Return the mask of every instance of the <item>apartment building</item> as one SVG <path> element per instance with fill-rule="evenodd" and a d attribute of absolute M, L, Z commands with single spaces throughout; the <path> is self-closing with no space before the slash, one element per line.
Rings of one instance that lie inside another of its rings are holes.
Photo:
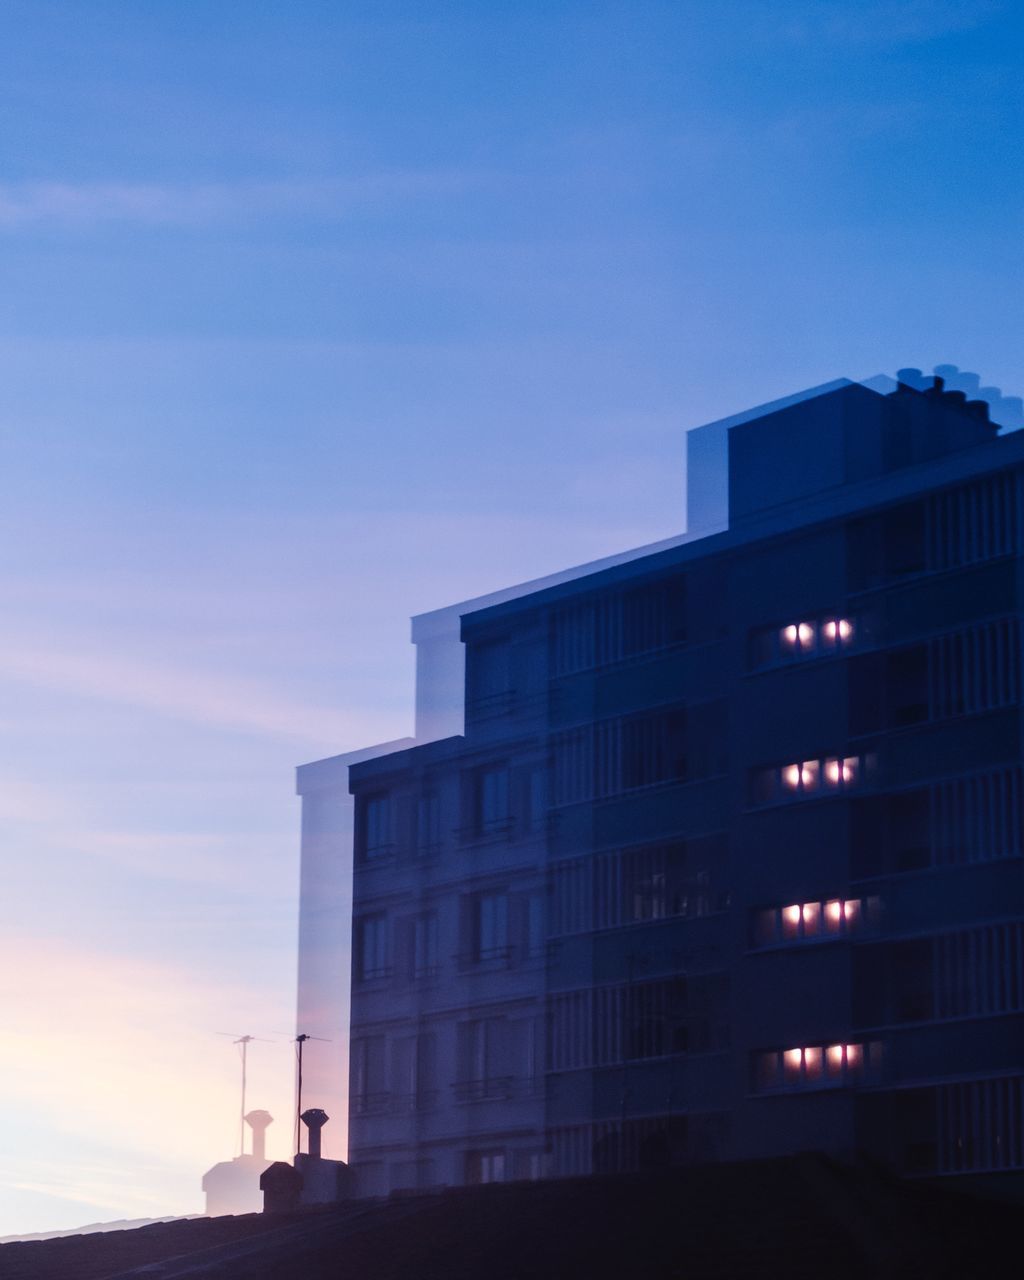
<path fill-rule="evenodd" d="M 1024 433 L 1000 433 L 986 404 L 909 370 L 894 384 L 833 383 L 689 433 L 691 534 L 415 620 L 421 666 L 416 741 L 303 767 L 299 790 L 351 809 L 352 889 L 349 1153 L 363 1191 L 546 1177 L 820 1150 L 839 1155 L 868 1154 L 910 1174 L 1009 1174 L 1024 1167 L 1024 883 L 1022 879 L 1021 570 Z M 346 876 L 346 850 L 328 840 L 336 875 Z"/>

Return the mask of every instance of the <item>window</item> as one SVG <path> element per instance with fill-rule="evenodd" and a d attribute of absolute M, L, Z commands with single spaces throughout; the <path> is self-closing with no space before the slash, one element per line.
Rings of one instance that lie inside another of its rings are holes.
<path fill-rule="evenodd" d="M 539 1180 L 544 1176 L 545 1162 L 545 1153 L 543 1149 L 524 1149 L 513 1152 L 513 1176 L 516 1180 L 529 1181 Z"/>
<path fill-rule="evenodd" d="M 428 1189 L 434 1185 L 434 1161 L 429 1158 L 419 1158 L 419 1159 L 395 1162 L 391 1167 L 390 1190 L 421 1190 Z"/>
<path fill-rule="evenodd" d="M 924 572 L 926 565 L 926 511 L 923 503 L 914 503 L 885 513 L 882 517 L 882 539 L 884 563 L 887 577 L 891 579 Z"/>
<path fill-rule="evenodd" d="M 929 498 L 928 525 L 928 562 L 931 569 L 943 569 L 974 563 L 1014 553 L 1019 545 L 1019 519 L 1017 493 L 1017 473 L 1004 472 Z"/>
<path fill-rule="evenodd" d="M 487 891 L 472 896 L 469 900 L 469 940 L 468 958 L 470 963 L 475 964 L 497 961 L 505 961 L 509 958 L 508 895 L 506 891 Z"/>
<path fill-rule="evenodd" d="M 804 1046 L 758 1053 L 754 1056 L 754 1090 L 758 1093 L 841 1087 L 859 1084 L 875 1072 L 880 1058 L 881 1046 L 876 1042 L 866 1045 L 862 1043 L 833 1042 L 821 1045 Z"/>
<path fill-rule="evenodd" d="M 671 712 L 627 718 L 621 724 L 621 786 L 625 791 L 671 780 L 684 780 L 687 776 L 686 737 L 686 712 L 684 708 Z"/>
<path fill-rule="evenodd" d="M 385 1079 L 385 1038 L 379 1035 L 354 1038 L 351 1045 L 350 1077 L 353 1110 L 358 1114 L 365 1114 L 384 1109 L 389 1099 Z"/>
<path fill-rule="evenodd" d="M 1020 857 L 1024 849 L 1024 773 L 1016 767 L 942 781 L 927 788 L 859 799 L 852 810 L 851 843 L 853 872 L 858 878 L 915 871 L 931 866 L 964 865 Z"/>
<path fill-rule="evenodd" d="M 834 654 L 851 646 L 854 642 L 857 626 L 853 618 L 839 613 L 832 613 L 824 616 L 786 622 L 780 625 L 760 629 L 750 635 L 750 666 L 757 667 L 813 657 Z"/>
<path fill-rule="evenodd" d="M 588 726 L 558 733 L 553 736 L 553 769 L 552 805 L 557 806 L 597 800 L 642 787 L 707 778 L 725 772 L 727 748 L 727 706 L 719 701 L 698 704 L 688 708 L 678 706 L 644 714 L 601 721 Z"/>
<path fill-rule="evenodd" d="M 1006 472 L 930 496 L 925 502 L 904 505 L 871 517 L 852 522 L 848 528 L 848 561 L 851 587 L 856 591 L 916 573 L 943 571 L 1016 553 L 1020 539 L 1016 472 Z"/>
<path fill-rule="evenodd" d="M 729 998 L 729 980 L 727 974 L 696 974 L 688 977 L 612 985 L 549 995 L 547 1003 L 547 1038 L 548 1070 L 557 1071 L 602 1067 L 678 1054 L 708 1052 L 728 1045 L 727 1010 Z"/>
<path fill-rule="evenodd" d="M 431 790 L 421 794 L 417 799 L 416 820 L 416 851 L 418 856 L 426 856 L 437 851 L 441 845 L 440 800 L 436 791 Z"/>
<path fill-rule="evenodd" d="M 363 806 L 363 854 L 367 860 L 379 857 L 391 851 L 390 797 L 386 794 L 366 796 Z"/>
<path fill-rule="evenodd" d="M 400 1037 L 392 1043 L 392 1064 L 393 1100 L 396 1110 L 407 1112 L 417 1112 L 430 1109 L 437 1103 L 436 1074 L 436 1038 L 433 1032 L 422 1032 L 416 1035 Z"/>
<path fill-rule="evenodd" d="M 755 771 L 751 776 L 751 798 L 754 805 L 830 794 L 853 789 L 861 784 L 867 760 L 859 756 L 835 756 L 794 762 L 770 769 Z"/>
<path fill-rule="evenodd" d="M 477 834 L 496 833 L 507 829 L 510 821 L 509 794 L 509 770 L 505 764 L 480 769 L 476 775 L 475 816 L 475 830 Z"/>
<path fill-rule="evenodd" d="M 525 955 L 532 957 L 542 956 L 545 952 L 546 944 L 545 915 L 545 895 L 539 892 L 527 894 L 524 901 L 525 927 L 524 931 Z"/>
<path fill-rule="evenodd" d="M 783 653 L 806 654 L 814 652 L 817 641 L 817 629 L 813 623 L 801 622 L 787 625 L 782 628 L 780 634 L 780 648 Z"/>
<path fill-rule="evenodd" d="M 816 760 L 811 760 L 801 763 L 795 763 L 783 767 L 781 771 L 781 780 L 783 788 L 792 792 L 812 792 L 818 790 L 820 782 L 820 762 Z"/>
<path fill-rule="evenodd" d="M 816 941 L 839 938 L 875 923 L 880 906 L 878 897 L 865 899 L 836 897 L 827 900 L 791 904 L 778 908 L 771 908 L 756 912 L 754 919 L 754 945 L 761 947 L 810 940 Z"/>
<path fill-rule="evenodd" d="M 979 714 L 1020 703 L 1020 629 L 1016 619 L 1002 619 L 934 637 L 927 642 L 886 652 L 863 655 L 854 660 L 849 669 L 849 709 L 851 733 L 860 734 L 964 715 Z"/>
<path fill-rule="evenodd" d="M 436 912 L 429 912 L 414 918 L 412 933 L 412 978 L 420 980 L 436 977 L 438 970 L 438 925 Z"/>
<path fill-rule="evenodd" d="M 617 592 L 611 591 L 563 606 L 553 611 L 550 621 L 550 667 L 553 677 L 564 676 L 666 649 L 685 642 L 687 631 L 687 598 L 685 577 L 677 575 L 670 578 Z"/>
<path fill-rule="evenodd" d="M 504 1150 L 500 1149 L 481 1150 L 467 1151 L 465 1159 L 465 1182 L 470 1185 L 479 1185 L 505 1181 L 506 1158 Z"/>
<path fill-rule="evenodd" d="M 458 1077 L 453 1087 L 457 1101 L 466 1102 L 509 1097 L 513 1087 L 516 1044 L 512 1026 L 504 1017 L 497 1016 L 470 1020 L 459 1024 L 457 1034 L 457 1063 Z"/>
<path fill-rule="evenodd" d="M 550 870 L 551 936 L 559 936 L 670 918 L 694 918 L 725 907 L 728 895 L 721 884 L 727 851 L 727 840 L 719 834 L 669 844 L 647 845 L 553 863 Z"/>
<path fill-rule="evenodd" d="M 356 922 L 357 956 L 357 980 L 364 982 L 380 979 L 389 976 L 388 920 L 385 914 L 380 913 L 366 916 Z"/>
<path fill-rule="evenodd" d="M 506 704 L 512 693 L 511 662 L 511 648 L 507 639 L 473 645 L 469 652 L 470 699 L 481 711 L 491 707 L 498 709 Z"/>
<path fill-rule="evenodd" d="M 530 769 L 527 778 L 527 818 L 529 829 L 534 832 L 542 832 L 546 826 L 548 806 L 547 788 L 548 780 L 548 766 L 538 766 Z"/>
<path fill-rule="evenodd" d="M 987 1016 L 1024 1012 L 1024 923 L 1016 922 L 990 925 L 859 949 L 854 958 L 853 979 L 854 1010 L 858 1024 L 863 1026 Z"/>
<path fill-rule="evenodd" d="M 974 1171 L 997 1171 L 1024 1168 L 1024 1077 L 1016 1076 L 947 1085 L 938 1088 L 938 1171 L 946 1173 Z"/>

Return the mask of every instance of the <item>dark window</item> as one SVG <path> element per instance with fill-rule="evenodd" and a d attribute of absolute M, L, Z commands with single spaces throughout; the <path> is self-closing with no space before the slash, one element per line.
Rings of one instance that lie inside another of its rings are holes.
<path fill-rule="evenodd" d="M 886 677 L 886 691 L 888 707 L 888 723 L 892 728 L 920 723 L 928 719 L 929 713 L 928 682 L 928 651 L 926 645 L 919 645 L 912 648 L 899 651 L 888 655 Z"/>
<path fill-rule="evenodd" d="M 854 521 L 847 527 L 847 558 L 849 585 L 854 590 L 862 590 L 896 579 L 923 572 L 927 566 L 926 535 L 926 515 L 924 503 L 914 503 L 874 516 Z"/>
<path fill-rule="evenodd" d="M 524 916 L 524 941 L 525 953 L 529 956 L 538 956 L 544 953 L 546 941 L 545 908 L 545 895 L 540 892 L 534 892 L 526 895 L 523 902 Z"/>
<path fill-rule="evenodd" d="M 503 1149 L 467 1151 L 465 1159 L 465 1182 L 470 1185 L 480 1185 L 506 1181 L 506 1155 Z"/>
<path fill-rule="evenodd" d="M 356 922 L 356 973 L 357 979 L 365 982 L 389 976 L 389 949 L 388 922 L 385 914 L 378 913 L 363 917 Z"/>
<path fill-rule="evenodd" d="M 420 795 L 417 801 L 416 820 L 416 850 L 419 855 L 425 855 L 437 850 L 441 845 L 440 802 L 438 794 L 434 791 L 427 791 Z"/>
<path fill-rule="evenodd" d="M 353 1110 L 358 1114 L 382 1109 L 387 1101 L 385 1070 L 385 1038 L 379 1035 L 356 1038 L 352 1041 L 350 1074 Z"/>
<path fill-rule="evenodd" d="M 919 939 L 892 945 L 892 986 L 894 998 L 893 1013 L 896 1021 L 912 1021 L 925 1020 L 932 1017 L 934 1008 L 933 991 L 932 939 Z"/>
<path fill-rule="evenodd" d="M 622 788 L 627 790 L 672 780 L 684 780 L 687 776 L 686 731 L 686 710 L 681 709 L 671 712 L 633 718 L 622 723 Z"/>
<path fill-rule="evenodd" d="M 851 873 L 858 878 L 918 870 L 931 865 L 931 810 L 929 792 L 924 789 L 890 795 L 858 799 L 851 810 Z"/>
<path fill-rule="evenodd" d="M 436 912 L 429 912 L 416 917 L 412 922 L 411 975 L 416 980 L 435 977 L 438 970 L 438 924 Z"/>
<path fill-rule="evenodd" d="M 530 770 L 527 777 L 527 804 L 528 824 L 531 831 L 543 831 L 546 821 L 548 806 L 548 766 L 537 766 Z"/>
<path fill-rule="evenodd" d="M 621 591 L 604 593 L 571 603 L 553 611 L 550 620 L 550 669 L 555 677 L 610 664 L 645 653 L 652 653 L 685 642 L 687 635 L 686 581 L 681 575 Z"/>
<path fill-rule="evenodd" d="M 896 871 L 910 871 L 925 868 L 930 862 L 930 808 L 928 791 L 922 790 L 897 794 L 888 798 L 889 810 L 889 835 L 890 865 Z"/>
<path fill-rule="evenodd" d="M 657 650 L 686 640 L 686 604 L 685 579 L 680 577 L 667 582 L 647 585 L 625 592 L 621 599 L 621 652 L 624 657 Z"/>
<path fill-rule="evenodd" d="M 521 1025 L 505 1017 L 492 1016 L 459 1023 L 457 1029 L 457 1078 L 454 1083 L 456 1100 L 463 1101 L 508 1097 L 515 1078 L 522 1075 L 522 1068 L 525 1058 Z"/>
<path fill-rule="evenodd" d="M 470 953 L 473 961 L 480 962 L 507 958 L 509 941 L 508 918 L 508 894 L 503 891 L 488 891 L 474 895 L 472 900 Z"/>
<path fill-rule="evenodd" d="M 386 793 L 368 796 L 363 800 L 362 851 L 365 859 L 372 859 L 390 852 L 392 848 L 390 798 Z"/>
<path fill-rule="evenodd" d="M 923 572 L 926 567 L 926 532 L 925 507 L 923 503 L 915 503 L 887 512 L 883 518 L 882 535 L 886 574 L 889 579 Z"/>
<path fill-rule="evenodd" d="M 510 819 L 509 798 L 509 771 L 506 765 L 483 768 L 477 773 L 477 830 L 481 833 L 492 832 L 506 827 Z"/>
<path fill-rule="evenodd" d="M 853 1010 L 857 1025 L 866 1026 L 929 1020 L 934 1017 L 933 939 L 925 938 L 855 950 L 853 973 Z"/>
<path fill-rule="evenodd" d="M 929 719 L 929 666 L 927 645 L 918 646 L 886 653 L 869 654 L 853 659 L 848 666 L 848 697 L 850 732 L 856 735 L 921 723 Z"/>
<path fill-rule="evenodd" d="M 512 692 L 511 666 L 511 648 L 507 639 L 476 644 L 471 648 L 469 661 L 471 694 L 472 701 L 483 706 L 493 703 L 503 703 Z"/>

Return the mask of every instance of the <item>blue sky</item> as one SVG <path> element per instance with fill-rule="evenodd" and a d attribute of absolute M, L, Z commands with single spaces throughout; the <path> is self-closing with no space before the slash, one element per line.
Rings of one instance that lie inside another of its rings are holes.
<path fill-rule="evenodd" d="M 951 360 L 1011 394 L 1022 394 L 1021 8 L 1011 3 L 937 0 L 433 3 L 13 2 L 0 14 L 0 487 L 0 840 L 7 876 L 1 911 L 0 1235 L 127 1215 L 198 1211 L 198 1173 L 233 1150 L 235 1058 L 221 1030 L 280 1035 L 254 1057 L 254 1101 L 277 1114 L 270 1151 L 287 1148 L 297 869 L 294 764 L 410 731 L 409 614 L 681 531 L 685 428 L 818 382 Z"/>

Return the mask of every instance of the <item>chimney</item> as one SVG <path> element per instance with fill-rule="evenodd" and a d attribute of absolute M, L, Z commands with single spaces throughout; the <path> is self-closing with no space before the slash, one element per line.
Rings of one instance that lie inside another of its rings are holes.
<path fill-rule="evenodd" d="M 245 1121 L 250 1127 L 252 1131 L 252 1156 L 259 1161 L 265 1161 L 265 1132 L 267 1128 L 273 1121 L 273 1117 L 266 1110 L 254 1110 L 244 1116 Z"/>
<path fill-rule="evenodd" d="M 308 1129 L 308 1153 L 310 1157 L 321 1158 L 321 1129 L 329 1120 L 327 1113 L 320 1108 L 303 1111 L 300 1118 L 306 1125 Z"/>
<path fill-rule="evenodd" d="M 899 369 L 896 375 L 900 390 L 910 389 L 919 391 L 923 391 L 930 380 L 925 379 L 920 369 L 909 367 Z"/>

